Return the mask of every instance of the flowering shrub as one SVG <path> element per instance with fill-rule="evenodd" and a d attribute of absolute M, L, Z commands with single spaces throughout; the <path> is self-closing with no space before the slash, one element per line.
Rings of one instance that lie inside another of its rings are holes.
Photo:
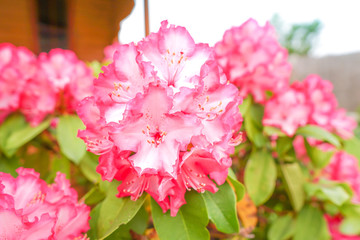
<path fill-rule="evenodd" d="M 138 43 L 114 44 L 105 49 L 106 57 L 103 63 L 93 61 L 86 66 L 71 50 L 56 49 L 36 56 L 26 49 L 5 43 L 0 46 L 0 227 L 0 239 L 240 239 L 300 240 L 305 239 L 359 239 L 360 233 L 360 141 L 353 133 L 358 123 L 339 107 L 330 82 L 312 74 L 302 81 L 289 82 L 291 67 L 287 60 L 287 52 L 277 41 L 273 27 L 268 23 L 262 27 L 252 18 L 242 25 L 226 31 L 221 41 L 211 47 L 203 43 L 196 43 L 185 28 L 163 22 L 158 32 L 152 33 Z"/>
<path fill-rule="evenodd" d="M 47 185 L 45 181 L 39 179 L 39 174 L 32 169 L 18 168 L 16 172 L 20 175 L 14 179 L 10 174 L 4 173 L 0 173 L 0 220 L 1 224 L 0 235 L 1 239 L 85 239 L 81 234 L 86 232 L 90 228 L 88 223 L 90 208 L 83 203 L 78 203 L 77 192 L 71 188 L 69 182 L 62 173 L 58 172 L 56 176 L 54 184 Z"/>

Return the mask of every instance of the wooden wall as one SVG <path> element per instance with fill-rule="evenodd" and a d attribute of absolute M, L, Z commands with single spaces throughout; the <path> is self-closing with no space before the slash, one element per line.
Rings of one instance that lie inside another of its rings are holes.
<path fill-rule="evenodd" d="M 31 50 L 37 54 L 39 50 L 37 30 L 37 14 L 36 10 L 35 0 L 0 0 L 0 42 L 10 42 L 17 46 L 27 46 Z"/>

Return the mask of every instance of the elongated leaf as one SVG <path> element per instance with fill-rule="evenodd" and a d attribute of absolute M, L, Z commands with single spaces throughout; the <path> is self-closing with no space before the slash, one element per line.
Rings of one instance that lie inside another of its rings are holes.
<path fill-rule="evenodd" d="M 206 191 L 206 192 L 202 194 L 207 209 L 208 215 L 210 219 L 215 225 L 218 230 L 225 233 L 237 233 L 239 230 L 239 224 L 236 212 L 236 204 L 235 195 L 229 184 L 226 181 L 223 185 L 219 186 L 219 190 L 214 194 L 210 192 Z"/>
<path fill-rule="evenodd" d="M 169 211 L 164 214 L 162 210 L 155 200 L 151 199 L 151 206 L 153 219 L 156 231 L 161 240 L 168 240 L 172 239 L 183 240 L 206 240 L 210 239 L 210 235 L 206 228 L 208 223 L 208 219 L 206 207 L 204 201 L 199 193 L 191 191 L 187 193 L 185 198 L 187 203 L 181 207 L 179 211 L 175 217 L 171 217 Z"/>
<path fill-rule="evenodd" d="M 317 168 L 323 168 L 328 165 L 334 153 L 334 151 L 323 151 L 317 148 L 318 147 L 313 147 L 309 144 L 307 140 L 305 138 L 305 141 L 304 141 L 307 153 L 309 156 L 313 165 Z"/>
<path fill-rule="evenodd" d="M 291 215 L 284 215 L 286 216 L 282 216 L 277 219 L 272 223 L 268 232 L 268 239 L 271 240 L 284 240 L 288 239 L 293 236 L 295 229 L 295 222 Z"/>
<path fill-rule="evenodd" d="M 64 115 L 59 118 L 59 122 L 57 128 L 57 139 L 59 143 L 62 153 L 66 156 L 76 164 L 79 164 L 84 155 L 86 151 L 86 147 L 84 142 L 80 139 L 76 137 L 79 129 L 84 129 L 84 125 L 81 120 L 77 116 L 73 115 Z"/>
<path fill-rule="evenodd" d="M 281 129 L 271 126 L 264 126 L 264 130 L 263 128 L 264 133 L 268 136 L 281 136 L 283 137 L 287 135 L 285 133 L 281 131 Z"/>
<path fill-rule="evenodd" d="M 295 211 L 299 211 L 302 207 L 304 203 L 305 198 L 304 189 L 304 177 L 302 173 L 301 169 L 298 163 L 294 162 L 296 163 L 286 164 L 281 164 L 281 169 L 285 185 L 285 188 L 288 194 L 291 203 Z"/>
<path fill-rule="evenodd" d="M 340 143 L 337 137 L 331 133 L 324 129 L 320 127 L 313 125 L 306 125 L 308 126 L 301 127 L 297 129 L 296 133 L 297 135 L 301 135 L 305 137 L 311 137 L 320 140 L 328 142 L 332 144 L 337 147 L 340 147 Z"/>
<path fill-rule="evenodd" d="M 356 138 L 358 137 L 354 137 L 350 139 L 344 141 L 344 150 L 348 153 L 355 156 L 358 159 L 359 163 L 359 167 L 360 165 L 360 139 Z"/>
<path fill-rule="evenodd" d="M 245 185 L 249 195 L 256 205 L 260 205 L 268 200 L 272 194 L 274 190 L 276 182 L 277 174 L 276 166 L 274 160 L 269 152 L 263 151 L 254 151 L 252 152 L 245 169 Z"/>
<path fill-rule="evenodd" d="M 96 171 L 96 168 L 98 164 L 98 156 L 89 152 L 86 152 L 83 158 L 80 163 L 80 168 L 85 177 L 90 181 L 94 183 L 97 183 L 101 181 L 100 173 L 99 175 Z"/>
<path fill-rule="evenodd" d="M 6 150 L 6 146 L 8 139 L 12 133 L 24 128 L 27 126 L 27 123 L 25 119 L 22 115 L 19 115 L 15 114 L 17 115 L 12 115 L 6 118 L 6 120 L 2 123 L 0 125 L 0 149 L 4 151 Z"/>
<path fill-rule="evenodd" d="M 297 216 L 295 231 L 293 240 L 299 240 L 320 239 L 327 239 L 328 234 L 327 225 L 325 220 L 320 210 L 309 205 L 306 205 L 299 213 L 298 218 Z"/>
<path fill-rule="evenodd" d="M 44 121 L 37 126 L 36 127 L 32 127 L 28 124 L 24 127 L 20 129 L 16 130 L 10 134 L 8 139 L 6 142 L 5 149 L 7 150 L 11 150 L 16 149 L 20 147 L 28 142 L 34 138 L 42 132 L 47 128 L 49 127 L 50 123 L 50 119 Z"/>
<path fill-rule="evenodd" d="M 235 191 L 236 196 L 236 200 L 239 201 L 244 197 L 245 193 L 245 188 L 242 183 L 241 183 L 237 180 L 236 176 L 230 167 L 228 175 L 227 180 L 234 189 Z"/>
<path fill-rule="evenodd" d="M 14 178 L 15 177 L 19 174 L 16 173 L 16 169 L 21 166 L 19 160 L 17 156 L 12 156 L 11 158 L 7 158 L 3 155 L 0 154 L 0 172 L 3 172 L 11 174 Z"/>
<path fill-rule="evenodd" d="M 262 120 L 264 112 L 263 107 L 259 105 L 255 104 L 254 104 L 252 105 L 251 105 L 247 113 L 244 117 L 244 124 L 246 133 L 249 139 L 259 148 L 264 146 L 267 140 L 263 134 L 263 129 Z"/>
<path fill-rule="evenodd" d="M 246 114 L 252 103 L 252 99 L 251 96 L 246 97 L 243 101 L 242 104 L 239 105 L 239 109 L 240 113 L 244 116 Z"/>
<path fill-rule="evenodd" d="M 135 201 L 133 201 L 128 197 L 119 198 L 115 196 L 117 193 L 117 182 L 112 182 L 110 186 L 105 199 L 102 203 L 99 214 L 99 220 L 97 224 L 98 231 L 98 235 L 99 239 L 104 239 L 116 230 L 120 225 L 128 223 L 132 219 L 143 204 L 147 194 L 143 194 L 140 198 Z"/>

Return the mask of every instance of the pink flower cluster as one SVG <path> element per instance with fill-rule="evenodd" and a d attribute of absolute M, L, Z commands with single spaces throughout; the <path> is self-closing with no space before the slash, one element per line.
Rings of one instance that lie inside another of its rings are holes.
<path fill-rule="evenodd" d="M 270 91 L 275 93 L 281 90 L 288 85 L 291 70 L 291 66 L 287 61 L 287 50 L 280 46 L 277 40 L 275 29 L 268 23 L 263 27 L 259 26 L 255 20 L 250 19 L 238 27 L 233 27 L 225 32 L 222 41 L 218 42 L 215 46 L 216 59 L 226 75 L 230 82 L 234 83 L 240 90 L 241 96 L 245 97 L 250 93 L 256 102 L 263 103 L 266 101 L 266 91 Z"/>
<path fill-rule="evenodd" d="M 345 110 L 337 108 L 337 101 L 335 96 L 332 92 L 333 88 L 331 82 L 322 79 L 316 75 L 311 75 L 301 82 L 295 82 L 281 92 L 275 93 L 273 97 L 265 104 L 265 111 L 263 120 L 263 124 L 266 125 L 278 127 L 285 133 L 290 136 L 294 135 L 298 127 L 299 127 L 309 124 L 316 125 L 338 134 L 343 138 L 347 138 L 351 137 L 357 124 L 355 120 L 347 116 Z"/>
<path fill-rule="evenodd" d="M 78 108 L 78 114 L 88 129 L 79 132 L 79 136 L 86 142 L 89 151 L 100 155 L 97 170 L 104 180 L 118 180 L 123 182 L 118 188 L 120 197 L 129 196 L 135 201 L 144 191 L 149 193 L 159 204 L 164 211 L 170 209 L 173 217 L 185 202 L 184 195 L 187 190 L 194 189 L 199 192 L 209 191 L 216 192 L 217 188 L 212 179 L 218 184 L 223 184 L 227 176 L 228 169 L 232 162 L 229 156 L 242 137 L 236 134 L 240 128 L 242 119 L 237 107 L 241 101 L 236 87 L 228 83 L 214 59 L 212 50 L 207 44 L 196 44 L 185 28 L 172 25 L 168 27 L 164 20 L 158 33 L 153 33 L 138 43 L 119 46 L 111 64 L 103 68 L 104 73 L 94 80 L 94 97 L 86 98 Z"/>
<path fill-rule="evenodd" d="M 90 208 L 83 203 L 78 203 L 76 191 L 70 187 L 70 182 L 66 179 L 64 174 L 57 173 L 54 184 L 49 185 L 44 181 L 39 178 L 39 174 L 32 169 L 17 168 L 18 177 L 14 178 L 9 174 L 0 172 L 0 239 L 24 239 L 28 240 L 47 239 L 76 239 L 78 240 L 87 238 L 81 234 L 86 232 L 89 228 L 88 222 L 89 218 Z"/>
<path fill-rule="evenodd" d="M 54 49 L 47 53 L 41 53 L 37 58 L 28 50 L 22 47 L 16 47 L 8 43 L 0 45 L 0 122 L 10 113 L 17 110 L 21 111 L 32 125 L 37 125 L 49 114 L 56 112 L 74 112 L 80 100 L 88 96 L 92 95 L 92 86 L 93 78 L 91 69 L 81 62 L 71 50 Z"/>

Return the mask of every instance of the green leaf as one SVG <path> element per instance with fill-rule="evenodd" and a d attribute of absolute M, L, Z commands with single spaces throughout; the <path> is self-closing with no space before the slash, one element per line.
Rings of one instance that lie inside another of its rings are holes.
<path fill-rule="evenodd" d="M 287 164 L 281 164 L 280 166 L 283 178 L 285 184 L 285 188 L 288 194 L 291 204 L 293 207 L 295 211 L 299 211 L 303 206 L 305 200 L 304 187 L 304 177 L 301 169 L 298 163 L 294 162 L 295 163 Z"/>
<path fill-rule="evenodd" d="M 278 137 L 276 143 L 276 150 L 279 156 L 282 156 L 286 154 L 289 150 L 293 148 L 293 139 L 289 137 L 285 136 L 286 137 Z"/>
<path fill-rule="evenodd" d="M 244 179 L 246 188 L 251 198 L 257 206 L 262 204 L 266 202 L 271 196 L 275 188 L 276 181 L 277 175 L 277 171 L 275 163 L 270 153 L 264 150 L 252 152 L 246 166 Z"/>
<path fill-rule="evenodd" d="M 89 190 L 82 198 L 82 199 L 85 203 L 85 204 L 89 205 L 93 205 L 98 203 L 103 200 L 106 196 L 99 188 L 98 186 L 95 186 Z"/>
<path fill-rule="evenodd" d="M 346 217 L 341 223 L 339 228 L 342 233 L 348 235 L 360 235 L 360 217 Z"/>
<path fill-rule="evenodd" d="M 264 110 L 262 106 L 257 104 L 254 104 L 250 106 L 250 107 L 247 114 L 244 116 L 244 120 L 245 130 L 248 138 L 258 147 L 262 147 L 266 144 L 267 140 L 265 136 L 263 134 L 263 129 L 262 120 L 264 112 Z"/>
<path fill-rule="evenodd" d="M 305 184 L 305 190 L 310 197 L 314 196 L 323 201 L 329 201 L 338 206 L 340 206 L 345 203 L 349 200 L 351 199 L 351 194 L 348 193 L 347 190 L 342 184 L 322 179 L 317 183 L 309 183 Z"/>
<path fill-rule="evenodd" d="M 274 221 L 271 225 L 267 235 L 269 240 L 284 240 L 288 239 L 293 236 L 295 229 L 295 222 L 291 215 L 284 215 L 286 216 L 281 216 Z"/>
<path fill-rule="evenodd" d="M 244 197 L 245 193 L 245 188 L 242 183 L 241 183 L 237 180 L 236 176 L 230 167 L 227 179 L 230 183 L 230 185 L 234 188 L 236 196 L 237 201 L 239 201 Z"/>
<path fill-rule="evenodd" d="M 79 164 L 81 159 L 83 158 L 86 151 L 86 147 L 84 141 L 79 138 L 77 138 L 77 134 L 79 129 L 84 129 L 84 125 L 80 119 L 80 118 L 74 115 L 64 115 L 59 118 L 59 122 L 57 128 L 57 139 L 60 146 L 61 152 L 76 164 Z"/>
<path fill-rule="evenodd" d="M 264 130 L 263 128 L 264 133 L 268 136 L 274 136 L 272 135 L 283 137 L 287 135 L 285 133 L 281 131 L 281 129 L 271 126 L 264 126 Z"/>
<path fill-rule="evenodd" d="M 102 203 L 100 203 L 94 207 L 91 211 L 90 214 L 90 218 L 89 222 L 90 228 L 88 232 L 87 231 L 87 236 L 91 239 L 99 239 L 98 236 L 99 236 L 98 231 L 98 227 L 97 227 L 99 219 L 100 210 L 102 206 Z"/>
<path fill-rule="evenodd" d="M 34 128 L 27 124 L 25 127 L 16 130 L 9 135 L 9 137 L 6 142 L 5 148 L 8 152 L 9 151 L 16 149 L 22 146 L 34 138 L 50 126 L 50 119 L 44 121 Z"/>
<path fill-rule="evenodd" d="M 145 231 L 147 227 L 147 223 L 149 218 L 149 216 L 144 207 L 141 207 L 140 209 L 131 221 L 125 225 L 122 225 L 115 231 L 109 236 L 105 239 L 108 240 L 131 240 L 133 239 L 131 235 L 130 234 L 130 229 L 138 234 L 143 234 Z"/>
<path fill-rule="evenodd" d="M 16 169 L 21 166 L 19 160 L 20 159 L 16 156 L 14 156 L 10 158 L 5 157 L 4 155 L 0 154 L 0 172 L 3 172 L 11 174 L 13 177 L 17 177 Z"/>
<path fill-rule="evenodd" d="M 98 156 L 89 152 L 86 152 L 86 153 L 81 161 L 79 166 L 80 166 L 81 171 L 88 180 L 94 183 L 97 183 L 101 181 L 100 173 L 99 175 L 96 171 L 96 167 L 98 166 Z"/>
<path fill-rule="evenodd" d="M 210 239 L 209 233 L 206 227 L 208 223 L 208 219 L 206 207 L 203 199 L 199 193 L 194 191 L 190 191 L 185 195 L 186 204 L 181 207 L 175 217 L 171 217 L 169 211 L 164 214 L 162 210 L 155 200 L 151 199 L 151 203 L 152 215 L 156 231 L 161 240 L 169 240 L 173 239 L 182 240 L 206 240 Z"/>
<path fill-rule="evenodd" d="M 147 194 L 143 194 L 140 198 L 133 202 L 129 197 L 125 197 L 121 198 L 116 197 L 117 191 L 117 187 L 120 183 L 116 181 L 113 181 L 108 189 L 106 198 L 102 203 L 99 214 L 99 220 L 97 225 L 98 231 L 98 235 L 99 239 L 104 239 L 116 230 L 120 225 L 128 223 L 132 219 L 143 204 Z"/>
<path fill-rule="evenodd" d="M 6 119 L 0 126 L 0 149 L 4 151 L 6 151 L 6 146 L 8 139 L 12 133 L 24 128 L 27 126 L 27 123 L 25 119 L 22 115 L 14 114 L 15 115 L 11 115 L 8 117 Z M 6 155 L 9 157 L 10 157 L 8 154 Z"/>
<path fill-rule="evenodd" d="M 296 221 L 296 224 L 294 236 L 293 240 L 299 240 L 320 239 L 327 239 L 328 234 L 327 225 L 325 220 L 320 210 L 309 205 L 305 205 L 303 209 L 300 211 Z"/>
<path fill-rule="evenodd" d="M 242 104 L 239 105 L 239 110 L 242 115 L 243 116 L 247 114 L 247 112 L 251 105 L 252 104 L 252 100 L 251 96 L 246 97 L 243 101 Z"/>
<path fill-rule="evenodd" d="M 207 209 L 208 215 L 210 219 L 215 225 L 218 230 L 225 233 L 235 233 L 239 232 L 239 224 L 236 212 L 236 201 L 234 192 L 230 186 L 226 181 L 223 185 L 219 186 L 219 190 L 214 194 L 207 191 L 202 194 Z"/>
<path fill-rule="evenodd" d="M 323 168 L 328 165 L 335 151 L 323 151 L 316 147 L 312 147 L 305 138 L 304 144 L 305 143 L 306 150 L 308 155 L 309 156 L 312 163 L 316 168 Z"/>
<path fill-rule="evenodd" d="M 300 135 L 306 137 L 311 137 L 320 140 L 328 142 L 337 147 L 340 147 L 340 143 L 337 137 L 331 133 L 324 129 L 320 127 L 313 125 L 306 125 L 308 126 L 301 127 L 297 129 L 296 134 L 296 135 Z"/>
<path fill-rule="evenodd" d="M 346 140 L 344 140 L 344 150 L 348 153 L 355 156 L 358 159 L 359 163 L 359 167 L 360 165 L 360 141 L 357 137 L 353 137 L 353 138 Z"/>

